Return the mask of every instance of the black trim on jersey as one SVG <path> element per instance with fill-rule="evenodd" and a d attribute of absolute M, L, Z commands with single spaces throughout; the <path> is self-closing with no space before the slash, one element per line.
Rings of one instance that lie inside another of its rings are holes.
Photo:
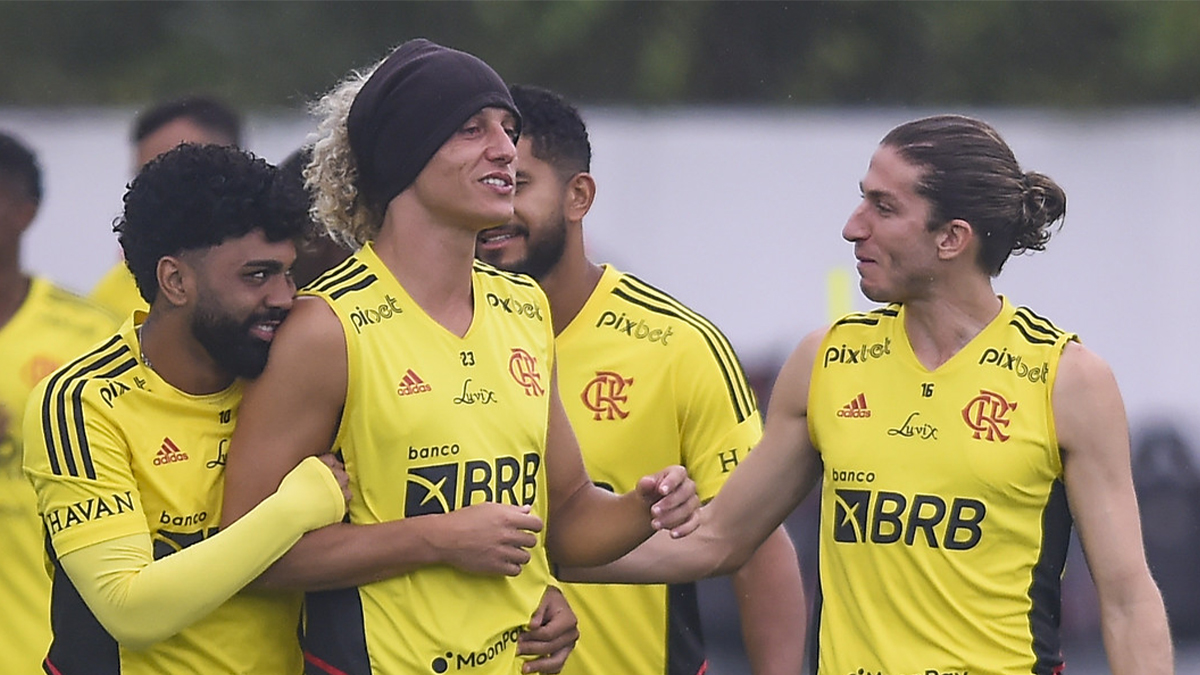
<path fill-rule="evenodd" d="M 121 341 L 121 335 L 115 335 L 99 347 L 67 364 L 52 375 L 45 389 L 42 404 L 42 429 L 51 470 L 56 475 L 63 475 L 58 459 L 58 444 L 62 445 L 64 462 L 70 476 L 79 477 L 79 470 L 73 454 L 70 434 L 72 425 L 77 433 L 76 439 L 81 449 L 80 459 L 89 478 L 95 479 L 94 468 L 91 461 L 82 414 L 81 394 L 86 384 L 92 377 L 109 378 L 120 374 L 137 364 L 129 347 Z M 74 424 L 69 426 L 66 416 L 67 400 L 69 388 L 73 412 L 75 416 Z M 97 375 L 92 374 L 120 358 L 126 359 L 107 372 Z M 56 441 L 55 430 L 59 433 Z"/>
<path fill-rule="evenodd" d="M 899 305 L 889 305 L 864 313 L 854 313 L 848 314 L 836 321 L 833 325 L 836 326 L 848 324 L 858 324 L 872 326 L 878 325 L 882 317 L 889 317 L 893 318 L 899 315 Z"/>
<path fill-rule="evenodd" d="M 1061 615 L 1061 579 L 1065 564 L 1073 520 L 1068 506 L 1065 485 L 1060 478 L 1052 484 L 1050 493 L 1042 515 L 1042 535 L 1040 555 L 1034 567 L 1028 595 L 1031 601 L 1031 608 L 1028 616 L 1032 635 L 1032 648 L 1036 661 L 1032 672 L 1036 675 L 1055 675 L 1060 672 L 1063 662 L 1060 631 Z"/>
<path fill-rule="evenodd" d="M 56 558 L 47 537 L 47 547 L 53 562 L 53 577 L 50 603 L 51 613 L 52 640 L 47 657 L 43 663 L 43 671 L 48 674 L 73 675 L 119 675 L 121 670 L 120 655 L 117 641 L 104 629 L 84 602 Z"/>
<path fill-rule="evenodd" d="M 355 256 L 351 256 L 323 273 L 307 285 L 303 290 L 315 292 L 324 291 L 356 273 L 366 269 L 366 265 Z"/>
<path fill-rule="evenodd" d="M 667 597 L 667 624 L 666 675 L 696 675 L 704 670 L 706 661 L 705 652 L 705 645 L 699 609 L 697 589 L 694 583 L 668 585 L 666 589 Z"/>
<path fill-rule="evenodd" d="M 527 275 L 514 273 L 499 269 L 489 264 L 476 259 L 473 264 L 474 271 L 505 279 L 515 284 L 530 287 L 534 287 L 538 284 Z"/>
<path fill-rule="evenodd" d="M 1019 307 L 1016 311 L 1014 317 L 1010 322 L 1026 340 L 1033 344 L 1053 345 L 1062 337 L 1063 331 L 1059 330 L 1048 321 L 1024 307 Z"/>
<path fill-rule="evenodd" d="M 377 281 L 377 275 L 370 274 L 353 284 L 342 287 L 330 292 L 329 295 L 332 300 L 336 300 L 348 293 L 365 289 Z"/>
<path fill-rule="evenodd" d="M 372 675 L 365 637 L 364 617 L 361 599 L 357 588 L 346 588 L 337 590 L 310 592 L 305 595 L 305 631 L 302 643 L 304 654 L 306 675 Z"/>
<path fill-rule="evenodd" d="M 745 421 L 756 411 L 757 405 L 753 392 L 748 383 L 743 369 L 732 347 L 723 333 L 706 318 L 687 307 L 671 296 L 631 275 L 625 274 L 611 292 L 616 296 L 658 314 L 679 319 L 695 328 L 705 340 L 721 371 L 726 384 L 738 423 Z"/>
<path fill-rule="evenodd" d="M 811 617 L 807 629 L 807 636 L 805 649 L 809 675 L 818 675 L 818 671 L 820 647 L 819 642 L 823 602 L 822 584 L 820 574 L 820 567 L 818 563 L 815 567 L 815 585 Z M 819 537 L 816 546 L 815 559 L 820 560 L 820 544 Z"/>

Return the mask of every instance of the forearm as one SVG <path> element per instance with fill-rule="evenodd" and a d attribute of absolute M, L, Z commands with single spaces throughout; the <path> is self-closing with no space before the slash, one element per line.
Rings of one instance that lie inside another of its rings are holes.
<path fill-rule="evenodd" d="M 611 562 L 626 554 L 654 534 L 650 512 L 644 500 L 635 492 L 617 496 L 589 484 L 551 514 L 548 524 L 547 545 L 552 561 L 561 566 L 570 567 L 590 567 Z"/>
<path fill-rule="evenodd" d="M 408 573 L 423 567 L 441 562 L 436 539 L 437 516 L 429 515 L 370 525 L 338 523 L 308 533 L 254 582 L 256 587 L 273 589 L 324 590 L 357 586 Z"/>
<path fill-rule="evenodd" d="M 1148 576 L 1142 585 L 1148 586 L 1138 594 L 1138 599 L 1119 606 L 1109 607 L 1101 606 L 1101 621 L 1105 647 L 1111 671 L 1115 675 L 1169 675 L 1175 673 L 1172 646 L 1164 606 L 1159 592 Z"/>
<path fill-rule="evenodd" d="M 752 674 L 757 675 L 797 675 L 802 669 L 806 623 L 806 604 L 796 551 L 782 525 L 761 545 L 747 563 L 731 576 L 740 611 L 742 635 Z"/>
<path fill-rule="evenodd" d="M 62 556 L 60 562 L 89 608 L 109 633 L 122 645 L 138 650 L 170 637 L 213 611 L 261 573 L 299 539 L 305 531 L 339 519 L 344 505 L 340 489 L 326 468 L 318 464 L 304 464 L 276 492 L 234 524 L 207 539 L 161 559 L 153 560 L 151 540 L 147 533 L 130 535 L 87 547 Z"/>

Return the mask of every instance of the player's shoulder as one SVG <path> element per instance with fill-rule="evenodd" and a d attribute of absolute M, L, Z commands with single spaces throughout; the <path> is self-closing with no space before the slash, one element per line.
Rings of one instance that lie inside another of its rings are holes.
<path fill-rule="evenodd" d="M 77 405 L 81 401 L 94 397 L 104 398 L 101 392 L 105 384 L 125 374 L 138 366 L 137 357 L 127 342 L 118 333 L 109 336 L 55 370 L 40 382 L 33 395 L 43 395 L 45 405 Z"/>
<path fill-rule="evenodd" d="M 1030 344 L 1051 346 L 1061 344 L 1065 341 L 1076 339 L 1075 335 L 1060 328 L 1049 319 L 1039 314 L 1029 307 L 1023 305 L 1014 307 L 1012 316 L 1008 323 L 1008 327 L 1024 341 Z"/>
<path fill-rule="evenodd" d="M 119 318 L 107 308 L 45 278 L 35 277 L 32 282 L 34 286 L 30 296 L 30 302 L 36 303 L 39 314 L 58 326 L 84 333 L 90 333 L 94 337 L 98 337 L 114 329 L 119 323 Z"/>
<path fill-rule="evenodd" d="M 635 275 L 617 271 L 607 293 L 606 303 L 597 322 L 618 331 L 668 346 L 675 345 L 678 351 L 685 347 L 707 351 L 715 349 L 732 351 L 725 333 L 708 317 L 659 287 L 647 282 Z M 656 341 L 650 336 L 659 336 Z"/>

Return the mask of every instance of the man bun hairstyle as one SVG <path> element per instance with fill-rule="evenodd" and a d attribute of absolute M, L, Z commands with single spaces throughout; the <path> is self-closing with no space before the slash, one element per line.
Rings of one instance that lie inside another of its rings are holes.
<path fill-rule="evenodd" d="M 916 190 L 932 204 L 930 226 L 933 230 L 951 220 L 960 219 L 969 223 L 981 241 L 980 264 L 992 276 L 997 276 L 1010 255 L 1044 250 L 1051 236 L 1051 226 L 1065 217 L 1066 192 L 1046 175 L 1021 169 L 1012 151 L 994 128 L 981 120 L 959 115 L 937 115 L 908 122 L 889 131 L 880 144 L 895 149 L 907 162 L 925 169 Z"/>

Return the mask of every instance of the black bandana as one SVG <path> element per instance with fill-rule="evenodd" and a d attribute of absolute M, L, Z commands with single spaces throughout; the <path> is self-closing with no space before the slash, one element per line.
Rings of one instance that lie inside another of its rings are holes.
<path fill-rule="evenodd" d="M 382 213 L 390 201 L 413 183 L 419 173 L 447 139 L 472 116 L 485 107 L 499 107 L 512 111 L 521 120 L 505 83 L 491 67 L 473 55 L 441 46 L 426 39 L 415 39 L 403 43 L 377 68 L 355 97 L 347 121 L 349 142 L 358 166 L 360 189 L 370 204 Z"/>

